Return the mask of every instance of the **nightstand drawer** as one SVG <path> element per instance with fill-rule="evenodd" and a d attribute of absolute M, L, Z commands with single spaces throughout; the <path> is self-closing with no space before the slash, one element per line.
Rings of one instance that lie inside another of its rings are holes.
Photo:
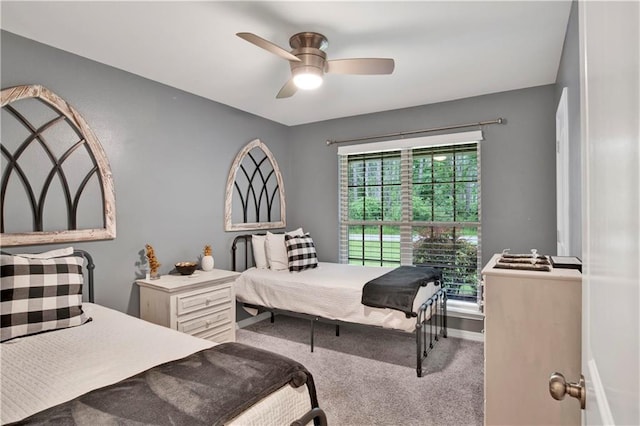
<path fill-rule="evenodd" d="M 177 329 L 182 332 L 193 335 L 197 335 L 204 333 L 214 332 L 217 330 L 228 329 L 232 326 L 231 315 L 231 308 L 229 308 L 212 312 L 207 312 L 187 320 L 178 320 Z"/>
<path fill-rule="evenodd" d="M 228 324 L 194 334 L 193 336 L 201 338 L 220 343 L 235 341 L 235 338 L 232 327 L 236 325 L 228 323 Z"/>
<path fill-rule="evenodd" d="M 231 288 L 229 287 L 217 289 L 195 292 L 177 296 L 177 301 L 176 306 L 178 315 L 184 315 L 202 309 L 207 308 L 226 303 L 229 304 L 232 297 Z"/>

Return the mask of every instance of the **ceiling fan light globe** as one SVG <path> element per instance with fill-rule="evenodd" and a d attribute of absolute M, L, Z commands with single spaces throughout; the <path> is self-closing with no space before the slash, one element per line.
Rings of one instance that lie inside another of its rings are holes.
<path fill-rule="evenodd" d="M 304 90 L 312 90 L 316 89 L 322 85 L 323 80 L 322 76 L 315 73 L 297 73 L 293 78 L 294 83 L 299 89 Z"/>

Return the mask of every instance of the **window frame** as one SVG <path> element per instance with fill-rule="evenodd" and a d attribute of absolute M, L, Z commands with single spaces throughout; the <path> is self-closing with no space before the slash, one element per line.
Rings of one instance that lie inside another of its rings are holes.
<path fill-rule="evenodd" d="M 477 157 L 478 213 L 477 221 L 465 222 L 444 222 L 444 223 L 459 226 L 469 225 L 477 228 L 478 241 L 477 250 L 477 266 L 478 280 L 476 284 L 478 303 L 480 297 L 480 277 L 482 244 L 481 233 L 481 172 L 480 143 L 483 139 L 482 130 L 416 138 L 367 143 L 355 145 L 342 146 L 338 148 L 339 164 L 339 259 L 340 263 L 349 263 L 349 245 L 350 227 L 357 226 L 366 226 L 370 225 L 379 227 L 381 234 L 383 226 L 398 226 L 400 230 L 400 265 L 408 265 L 413 264 L 413 253 L 412 240 L 414 227 L 427 226 L 436 226 L 442 223 L 435 221 L 414 221 L 412 210 L 412 157 L 413 151 L 421 148 L 448 147 L 465 144 L 477 143 Z M 350 220 L 349 215 L 349 207 L 348 184 L 349 172 L 348 165 L 350 156 L 366 154 L 394 155 L 388 151 L 396 152 L 402 157 L 401 164 L 403 168 L 402 174 L 409 174 L 403 178 L 401 184 L 403 201 L 402 216 L 401 221 L 361 220 Z M 473 306 L 477 303 L 461 300 L 457 303 Z M 380 258 L 380 267 L 384 261 Z M 383 241 L 382 236 L 380 242 L 382 247 Z M 404 203 L 408 203 L 409 207 L 405 206 Z"/>

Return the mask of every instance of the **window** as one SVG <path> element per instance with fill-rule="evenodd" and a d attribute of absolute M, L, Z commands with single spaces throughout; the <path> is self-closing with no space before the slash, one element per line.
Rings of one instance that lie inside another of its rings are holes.
<path fill-rule="evenodd" d="M 462 134 L 437 136 L 399 141 L 396 148 L 394 141 L 359 145 L 340 148 L 340 219 L 341 225 L 340 260 L 344 263 L 378 266 L 392 266 L 406 264 L 424 264 L 442 268 L 444 281 L 450 298 L 476 302 L 480 263 L 480 173 L 479 142 L 482 137 L 481 132 L 466 132 Z"/>

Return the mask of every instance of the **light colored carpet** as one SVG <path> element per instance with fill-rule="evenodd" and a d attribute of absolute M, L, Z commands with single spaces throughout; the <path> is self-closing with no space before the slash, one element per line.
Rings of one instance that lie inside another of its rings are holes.
<path fill-rule="evenodd" d="M 276 352 L 296 360 L 306 366 L 314 376 L 320 405 L 325 410 L 330 426 L 367 425 L 481 425 L 483 421 L 483 344 L 454 338 L 441 338 L 423 364 L 423 377 L 417 378 L 415 370 L 415 339 L 413 335 L 390 332 L 380 329 L 346 326 L 341 327 L 339 337 L 335 336 L 334 326 L 316 323 L 315 350 L 311 353 L 309 347 L 309 320 L 276 315 L 275 324 L 266 320 L 238 330 L 237 341 Z"/>

